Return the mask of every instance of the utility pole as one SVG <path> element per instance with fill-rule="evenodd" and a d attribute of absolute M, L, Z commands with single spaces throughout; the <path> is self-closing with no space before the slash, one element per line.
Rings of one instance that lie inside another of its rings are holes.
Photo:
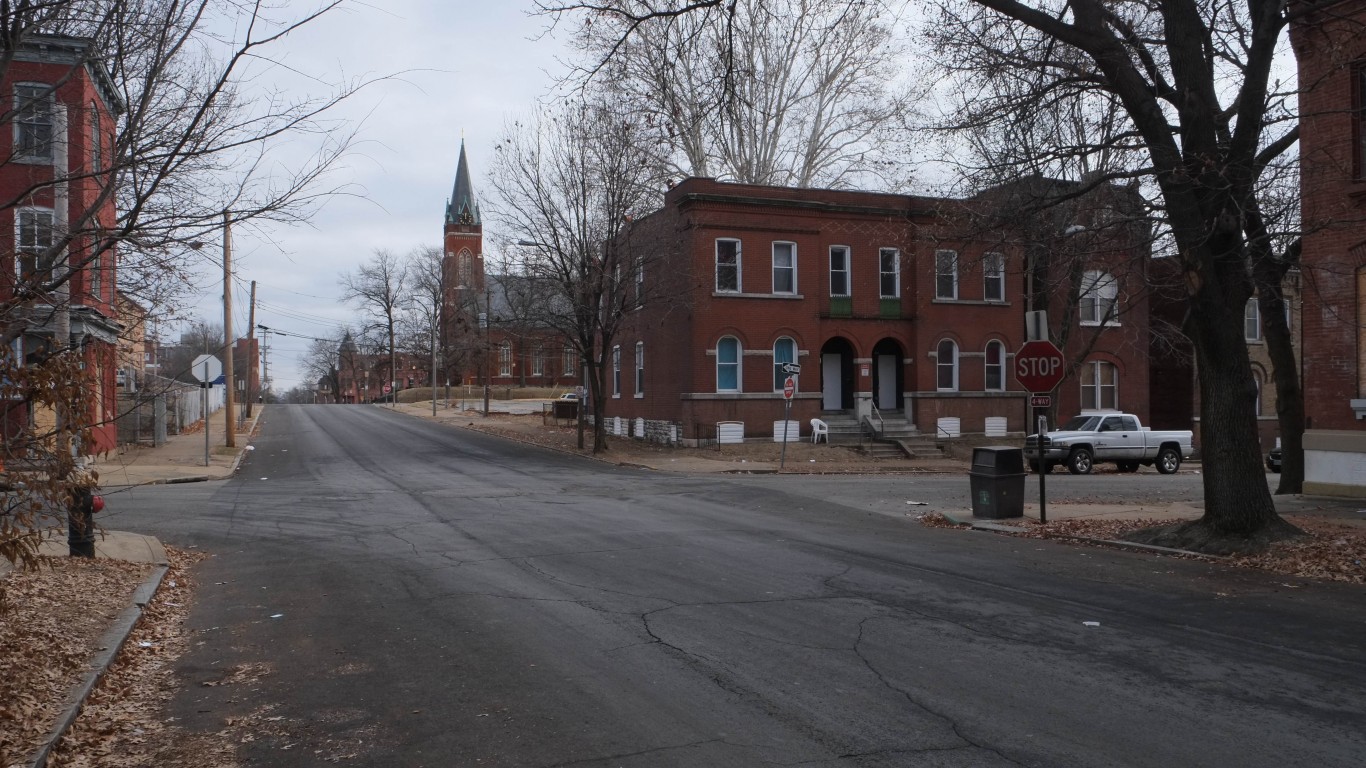
<path fill-rule="evenodd" d="M 255 333 L 256 283 L 255 279 L 251 283 L 251 300 L 249 312 L 249 319 L 247 353 L 252 356 L 247 365 L 245 392 L 245 412 L 248 419 L 252 417 L 254 400 L 252 382 L 252 375 L 255 369 L 258 358 L 254 343 L 255 339 Z"/>
<path fill-rule="evenodd" d="M 223 255 L 224 283 L 223 296 L 225 349 L 224 356 L 226 435 L 226 447 L 235 448 L 235 433 L 236 429 L 234 411 L 235 382 L 233 352 L 234 342 L 232 318 L 231 277 L 231 243 L 230 214 L 226 211 L 222 214 L 224 227 L 223 238 Z"/>
<path fill-rule="evenodd" d="M 262 350 L 262 393 L 269 390 L 268 358 L 270 339 L 270 329 L 262 327 L 264 333 Z"/>

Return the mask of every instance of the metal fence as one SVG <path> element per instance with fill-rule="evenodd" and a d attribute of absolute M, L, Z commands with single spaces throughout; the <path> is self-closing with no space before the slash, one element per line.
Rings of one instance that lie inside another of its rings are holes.
<path fill-rule="evenodd" d="M 206 392 L 210 416 L 225 406 L 225 387 L 216 385 L 206 390 L 196 385 L 146 374 L 139 390 L 119 392 L 117 426 L 119 443 L 149 443 L 160 446 L 165 440 L 167 435 L 178 434 L 203 420 Z"/>

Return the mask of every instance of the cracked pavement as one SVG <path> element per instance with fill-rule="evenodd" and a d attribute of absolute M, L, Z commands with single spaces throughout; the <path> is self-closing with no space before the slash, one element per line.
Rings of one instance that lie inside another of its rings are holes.
<path fill-rule="evenodd" d="M 1366 612 L 1359 588 L 1313 584 L 1287 589 L 1284 578 L 1190 561 L 923 527 L 899 511 L 908 481 L 897 477 L 695 477 L 615 467 L 367 407 L 272 406 L 241 472 L 228 482 L 135 488 L 112 524 L 209 552 L 191 621 L 197 644 L 178 664 L 184 685 L 170 713 L 191 730 L 217 730 L 228 720 L 269 706 L 280 720 L 240 749 L 245 765 L 308 766 L 326 763 L 330 744 L 355 742 L 348 764 L 374 766 L 1140 766 L 1356 766 L 1366 749 L 1358 718 L 1366 705 Z M 968 480 L 917 481 L 916 498 L 941 499 L 964 492 Z M 251 664 L 270 671 L 249 683 L 203 685 Z"/>

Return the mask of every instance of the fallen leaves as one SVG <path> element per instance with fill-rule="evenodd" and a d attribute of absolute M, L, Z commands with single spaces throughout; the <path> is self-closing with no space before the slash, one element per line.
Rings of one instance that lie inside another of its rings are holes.
<path fill-rule="evenodd" d="M 1224 558 L 1221 562 L 1240 567 L 1254 568 L 1290 576 L 1366 585 L 1366 529 L 1309 516 L 1284 515 L 1285 519 L 1306 533 L 1304 538 L 1274 542 L 1265 553 Z M 1117 520 L 1095 519 L 1067 519 L 1041 524 L 1031 518 L 1004 521 L 1023 529 L 1016 535 L 1033 538 L 1080 538 L 1106 540 L 1120 540 L 1127 534 L 1137 530 L 1167 524 L 1172 521 L 1149 519 Z M 958 527 L 951 521 L 936 512 L 918 518 L 922 524 L 932 527 Z M 1286 584 L 1282 586 L 1294 588 L 1300 585 Z"/>
<path fill-rule="evenodd" d="M 131 595 L 151 571 L 151 566 L 112 560 L 42 557 L 37 570 L 16 570 L 3 577 L 11 608 L 0 624 L 0 721 L 0 755 L 5 755 L 5 764 L 25 759 L 37 750 L 55 722 L 72 689 L 83 679 L 97 644 L 120 611 L 131 603 Z"/>

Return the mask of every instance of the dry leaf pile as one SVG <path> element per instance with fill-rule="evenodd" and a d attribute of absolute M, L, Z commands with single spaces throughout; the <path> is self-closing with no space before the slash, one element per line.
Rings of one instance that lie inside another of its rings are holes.
<path fill-rule="evenodd" d="M 43 557 L 38 570 L 14 571 L 3 577 L 7 594 L 7 611 L 0 619 L 0 765 L 7 766 L 23 763 L 36 751 L 56 720 L 72 688 L 83 679 L 97 644 L 120 611 L 129 606 L 132 594 L 151 571 L 151 566 L 118 561 Z"/>
<path fill-rule="evenodd" d="M 1308 516 L 1284 515 L 1285 519 L 1305 532 L 1306 537 L 1274 543 L 1265 553 L 1227 558 L 1220 561 L 1236 566 L 1255 568 L 1295 577 L 1320 579 L 1366 585 L 1366 529 Z M 1120 540 L 1133 531 L 1172 523 L 1168 520 L 1145 519 L 1123 520 L 1089 519 L 1068 519 L 1042 524 L 1031 518 L 1002 521 L 1021 528 L 1017 535 L 1035 538 L 1081 538 L 1105 540 Z M 939 513 L 930 513 L 919 518 L 922 524 L 933 527 L 959 527 Z"/>
<path fill-rule="evenodd" d="M 205 768 L 234 768 L 233 746 L 217 735 L 190 736 L 167 719 L 163 709 L 180 684 L 173 671 L 175 660 L 188 649 L 192 633 L 184 626 L 195 590 L 189 568 L 204 555 L 167 547 L 170 568 L 153 600 L 146 606 L 141 620 L 110 669 L 88 699 L 79 717 L 55 749 L 49 764 L 55 768 L 132 768 L 136 766 L 201 766 Z"/>

